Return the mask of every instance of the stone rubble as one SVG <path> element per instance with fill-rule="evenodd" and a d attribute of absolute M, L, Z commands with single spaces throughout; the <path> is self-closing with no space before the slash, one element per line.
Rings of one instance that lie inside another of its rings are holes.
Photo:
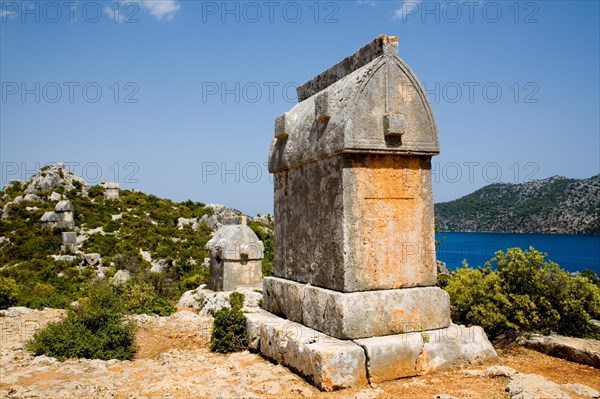
<path fill-rule="evenodd" d="M 528 348 L 536 350 L 546 354 L 579 363 L 588 365 L 600 369 L 600 341 L 570 337 L 561 336 L 555 334 L 547 336 L 536 334 L 519 337 L 518 343 Z"/>
<path fill-rule="evenodd" d="M 129 280 L 131 279 L 131 274 L 129 271 L 125 270 L 118 270 L 113 276 L 110 280 L 112 285 L 118 286 L 124 284 Z"/>
<path fill-rule="evenodd" d="M 207 288 L 207 285 L 203 284 L 196 289 L 185 292 L 180 298 L 177 304 L 177 308 L 188 308 L 197 310 L 200 315 L 204 316 L 208 315 L 212 312 L 230 305 L 228 299 L 230 295 L 233 291 L 213 291 Z M 263 294 L 257 290 L 253 290 L 247 287 L 239 287 L 234 291 L 243 293 L 245 299 L 243 308 L 258 308 L 263 299 Z"/>
<path fill-rule="evenodd" d="M 507 391 L 512 399 L 550 398 L 555 399 L 571 399 L 571 396 L 562 390 L 561 386 L 541 376 L 533 374 L 520 374 L 520 373 L 511 377 L 511 379 L 507 387 Z"/>
<path fill-rule="evenodd" d="M 577 383 L 573 384 L 563 384 L 562 387 L 567 390 L 579 395 L 589 398 L 595 399 L 600 398 L 600 393 L 598 390 L 594 389 L 582 384 Z"/>

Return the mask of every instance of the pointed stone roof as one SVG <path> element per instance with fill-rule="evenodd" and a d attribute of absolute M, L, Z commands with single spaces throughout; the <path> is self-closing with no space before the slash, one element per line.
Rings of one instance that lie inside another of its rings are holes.
<path fill-rule="evenodd" d="M 74 207 L 70 201 L 66 200 L 61 200 L 63 201 L 59 201 L 55 207 L 55 212 L 74 212 Z"/>
<path fill-rule="evenodd" d="M 244 260 L 257 260 L 263 258 L 264 246 L 253 231 L 247 225 L 243 219 L 242 224 L 229 225 L 225 225 L 215 232 L 212 238 L 208 242 L 205 247 L 209 252 L 211 256 L 218 256 L 224 260 L 231 260 L 235 261 Z"/>
<path fill-rule="evenodd" d="M 381 36 L 353 54 L 298 88 L 299 103 L 290 110 L 277 118 L 269 158 L 269 171 L 274 173 L 342 153 L 427 155 L 437 155 L 439 151 L 438 132 L 432 109 L 418 79 L 408 66 L 398 57 L 397 50 L 398 42 L 396 37 Z"/>
<path fill-rule="evenodd" d="M 43 222 L 58 222 L 59 220 L 59 219 L 58 215 L 54 212 L 45 212 L 41 218 L 40 220 Z"/>

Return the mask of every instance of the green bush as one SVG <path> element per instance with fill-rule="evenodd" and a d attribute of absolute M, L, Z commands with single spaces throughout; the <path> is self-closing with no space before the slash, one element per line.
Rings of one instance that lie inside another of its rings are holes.
<path fill-rule="evenodd" d="M 600 287 L 600 279 L 596 274 L 596 273 L 589 269 L 585 269 L 581 272 L 580 276 L 586 278 L 595 285 Z"/>
<path fill-rule="evenodd" d="M 231 294 L 229 300 L 232 307 L 225 307 L 214 312 L 214 319 L 211 340 L 211 351 L 221 353 L 229 353 L 243 350 L 247 348 L 246 325 L 246 318 L 241 310 L 244 300 L 244 294 L 237 292 Z"/>
<path fill-rule="evenodd" d="M 245 296 L 244 294 L 240 292 L 235 291 L 230 294 L 229 299 L 230 306 L 234 309 L 238 309 L 238 310 L 242 308 L 245 300 Z"/>
<path fill-rule="evenodd" d="M 6 309 L 16 304 L 18 300 L 19 289 L 16 282 L 11 278 L 0 277 L 0 309 Z"/>
<path fill-rule="evenodd" d="M 108 233 L 112 233 L 119 230 L 120 226 L 121 226 L 119 222 L 111 220 L 103 226 L 103 228 L 104 232 Z"/>
<path fill-rule="evenodd" d="M 195 274 L 185 278 L 180 281 L 179 288 L 179 292 L 183 293 L 184 292 L 198 288 L 202 284 L 207 284 L 209 281 L 209 277 L 208 273 L 198 273 L 200 274 Z"/>
<path fill-rule="evenodd" d="M 132 358 L 136 351 L 134 340 L 135 325 L 131 323 L 123 321 L 121 305 L 110 287 L 103 287 L 95 290 L 90 298 L 82 299 L 78 306 L 69 309 L 66 318 L 59 322 L 50 324 L 45 328 L 37 332 L 27 344 L 27 349 L 37 355 L 45 355 L 62 360 L 74 358 L 100 359 L 104 360 L 115 359 L 123 360 Z"/>
<path fill-rule="evenodd" d="M 438 274 L 437 279 L 437 283 L 436 285 L 441 288 L 445 289 L 448 285 L 452 278 L 452 276 L 448 274 Z"/>
<path fill-rule="evenodd" d="M 161 316 L 167 316 L 177 311 L 170 301 L 157 293 L 152 285 L 147 282 L 128 282 L 128 283 L 118 288 L 120 298 L 123 300 L 123 307 L 125 311 L 135 314 L 155 314 Z"/>
<path fill-rule="evenodd" d="M 113 261 L 115 270 L 125 270 L 130 272 L 131 274 L 136 275 L 144 270 L 143 264 L 143 260 L 139 254 L 132 254 L 128 255 L 120 254 L 113 257 Z"/>
<path fill-rule="evenodd" d="M 91 268 L 79 269 L 77 264 L 81 261 L 77 257 L 73 262 L 57 261 L 50 259 L 34 259 L 22 262 L 14 266 L 6 266 L 0 269 L 0 276 L 14 280 L 18 287 L 18 294 L 16 306 L 23 306 L 31 308 L 40 309 L 47 307 L 56 308 L 64 308 L 80 297 L 86 296 L 89 289 L 88 281 L 95 277 Z"/>
<path fill-rule="evenodd" d="M 258 237 L 264 244 L 264 257 L 262 261 L 262 272 L 264 277 L 273 276 L 274 260 L 274 239 L 272 233 L 273 229 L 273 225 L 265 225 L 259 222 L 249 221 L 247 224 L 255 233 Z"/>
<path fill-rule="evenodd" d="M 550 261 L 545 261 L 545 255 L 531 247 L 529 251 L 524 251 L 519 248 L 511 248 L 505 253 L 498 251 L 495 257 L 482 268 L 474 269 L 465 265 L 457 270 L 444 289 L 450 294 L 453 320 L 458 323 L 481 325 L 492 338 L 505 333 L 524 332 L 556 333 L 578 337 L 600 337 L 600 329 L 589 321 L 600 316 L 600 289 L 584 277 L 572 277 L 555 263 Z"/>
<path fill-rule="evenodd" d="M 98 253 L 104 256 L 112 256 L 116 254 L 116 247 L 119 241 L 119 238 L 109 235 L 93 234 L 85 241 L 84 246 L 85 250 L 89 253 Z"/>
<path fill-rule="evenodd" d="M 88 189 L 88 195 L 90 198 L 94 198 L 103 196 L 105 192 L 105 188 L 103 186 L 97 185 L 95 186 L 93 186 Z"/>

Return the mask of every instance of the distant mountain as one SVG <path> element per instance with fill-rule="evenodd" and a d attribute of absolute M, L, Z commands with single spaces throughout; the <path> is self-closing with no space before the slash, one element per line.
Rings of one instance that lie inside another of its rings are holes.
<path fill-rule="evenodd" d="M 489 232 L 587 234 L 600 235 L 600 174 L 587 179 L 572 179 L 556 176 L 541 180 L 519 184 L 500 183 L 489 185 L 457 200 L 435 204 L 436 227 L 439 231 L 454 232 Z"/>

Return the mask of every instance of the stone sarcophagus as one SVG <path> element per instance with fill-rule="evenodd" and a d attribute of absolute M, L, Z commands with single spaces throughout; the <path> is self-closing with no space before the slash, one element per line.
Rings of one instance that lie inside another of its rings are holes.
<path fill-rule="evenodd" d="M 247 225 L 245 217 L 242 217 L 241 223 L 222 226 L 205 245 L 210 257 L 210 279 L 209 288 L 214 291 L 232 291 L 239 287 L 261 288 L 262 282 L 262 262 L 264 250 L 264 245 Z"/>
<path fill-rule="evenodd" d="M 495 352 L 481 329 L 461 327 L 451 324 L 449 294 L 436 286 L 435 238 L 431 176 L 431 157 L 439 153 L 438 132 L 431 107 L 415 75 L 398 56 L 397 37 L 380 37 L 297 89 L 300 103 L 277 118 L 269 156 L 269 171 L 274 174 L 275 240 L 274 276 L 263 279 L 263 308 L 267 311 L 249 318 L 248 328 L 252 347 L 300 372 L 322 389 L 327 390 L 415 375 L 446 367 L 496 357 Z M 452 332 L 457 332 L 448 342 L 443 340 Z M 431 343 L 425 337 L 436 337 Z"/>
<path fill-rule="evenodd" d="M 299 88 L 300 103 L 277 119 L 270 154 L 270 170 L 275 176 L 275 277 L 265 280 L 265 308 L 339 338 L 360 338 L 433 328 L 447 327 L 450 323 L 448 297 L 442 290 L 434 287 L 436 280 L 433 209 L 430 158 L 439 153 L 438 134 L 431 107 L 415 76 L 397 55 L 397 38 L 380 37 L 358 52 Z M 315 302 L 313 306 L 299 306 L 302 300 Z M 422 290 L 402 290 L 410 287 L 432 287 Z M 364 321 L 377 318 L 367 328 Z M 409 303 L 418 298 L 419 306 Z"/>

